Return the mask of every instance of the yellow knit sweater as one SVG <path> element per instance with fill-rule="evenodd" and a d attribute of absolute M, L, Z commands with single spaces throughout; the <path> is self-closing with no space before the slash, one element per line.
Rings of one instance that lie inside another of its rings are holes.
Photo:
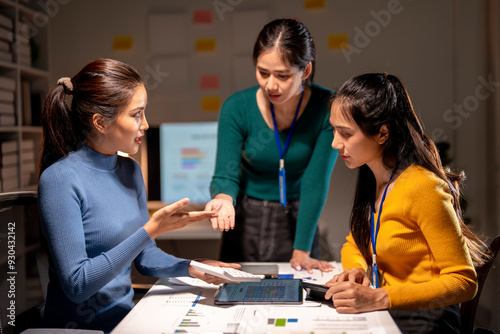
<path fill-rule="evenodd" d="M 459 303 L 472 299 L 477 291 L 477 277 L 456 216 L 453 209 L 453 199 L 446 183 L 428 170 L 419 166 L 409 166 L 396 180 L 392 189 L 384 201 L 376 247 L 378 267 L 383 276 L 382 285 L 389 295 L 391 309 L 409 309 L 436 308 Z M 368 267 L 350 233 L 342 249 L 342 268 L 361 268 L 367 271 Z M 374 218 L 377 223 L 377 212 Z"/>

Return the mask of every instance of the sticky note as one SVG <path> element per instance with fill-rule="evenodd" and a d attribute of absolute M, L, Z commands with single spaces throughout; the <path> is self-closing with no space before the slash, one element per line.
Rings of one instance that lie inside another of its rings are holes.
<path fill-rule="evenodd" d="M 215 111 L 219 111 L 221 106 L 221 101 L 220 97 L 216 96 L 204 96 L 202 99 L 201 103 L 201 107 L 202 111 L 208 111 L 210 112 Z"/>
<path fill-rule="evenodd" d="M 200 88 L 205 90 L 218 89 L 219 87 L 219 76 L 217 75 L 202 75 L 200 78 Z"/>
<path fill-rule="evenodd" d="M 213 20 L 212 13 L 212 11 L 210 10 L 195 10 L 193 14 L 193 23 L 200 24 L 211 24 Z"/>
<path fill-rule="evenodd" d="M 113 38 L 113 42 L 112 49 L 115 50 L 129 50 L 132 48 L 133 44 L 133 37 L 131 36 L 116 36 Z"/>
<path fill-rule="evenodd" d="M 214 38 L 200 38 L 196 40 L 195 49 L 197 51 L 201 52 L 205 52 L 214 51 L 216 46 L 216 42 Z"/>
<path fill-rule="evenodd" d="M 325 6 L 325 1 L 323 0 L 304 0 L 304 5 L 306 9 L 317 9 L 324 8 Z"/>
<path fill-rule="evenodd" d="M 348 42 L 348 36 L 345 34 L 330 34 L 328 37 L 328 45 L 329 49 L 347 49 L 349 45 Z"/>

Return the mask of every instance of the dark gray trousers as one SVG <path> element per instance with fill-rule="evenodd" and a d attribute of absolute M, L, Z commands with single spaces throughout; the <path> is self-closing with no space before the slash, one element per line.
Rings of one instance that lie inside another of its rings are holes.
<path fill-rule="evenodd" d="M 220 255 L 220 260 L 227 262 L 288 262 L 292 256 L 299 204 L 299 200 L 289 200 L 286 208 L 279 202 L 254 199 L 247 196 L 239 196 L 235 210 L 235 229 L 223 233 Z M 319 233 L 317 227 L 311 251 L 311 257 L 320 259 Z"/>

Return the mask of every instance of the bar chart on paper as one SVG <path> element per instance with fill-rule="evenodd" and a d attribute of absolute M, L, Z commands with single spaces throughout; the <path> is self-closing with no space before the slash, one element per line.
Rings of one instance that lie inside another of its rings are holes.
<path fill-rule="evenodd" d="M 148 329 L 148 333 L 203 333 L 212 332 L 217 333 L 221 332 L 228 333 L 264 333 L 266 328 L 269 310 L 269 306 L 238 306 L 225 308 L 214 306 L 214 294 L 216 289 L 189 288 L 180 293 L 170 294 L 160 287 L 156 294 L 154 290 L 143 302 L 148 304 L 142 306 L 152 310 L 148 315 L 148 319 L 136 324 Z M 130 327 L 123 323 L 125 329 L 122 333 L 132 333 L 141 332 L 135 327 Z"/>

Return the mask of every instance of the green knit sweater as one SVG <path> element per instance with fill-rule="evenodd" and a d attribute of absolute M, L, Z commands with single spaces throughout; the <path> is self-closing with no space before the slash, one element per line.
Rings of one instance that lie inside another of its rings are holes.
<path fill-rule="evenodd" d="M 218 130 L 218 145 L 215 171 L 210 189 L 212 198 L 220 193 L 229 194 L 235 201 L 241 192 L 256 199 L 279 201 L 279 163 L 280 157 L 273 129 L 268 127 L 257 105 L 256 94 L 259 87 L 256 86 L 231 95 L 224 103 L 220 112 Z M 325 202 L 329 186 L 330 177 L 338 152 L 331 148 L 333 134 L 329 121 L 329 100 L 332 92 L 316 84 L 311 84 L 311 96 L 304 111 L 297 120 L 285 158 L 287 200 L 300 199 L 300 203 L 294 245 L 294 249 L 310 251 L 318 220 Z M 288 129 L 280 132 L 281 147 L 284 148 L 288 133 Z"/>

